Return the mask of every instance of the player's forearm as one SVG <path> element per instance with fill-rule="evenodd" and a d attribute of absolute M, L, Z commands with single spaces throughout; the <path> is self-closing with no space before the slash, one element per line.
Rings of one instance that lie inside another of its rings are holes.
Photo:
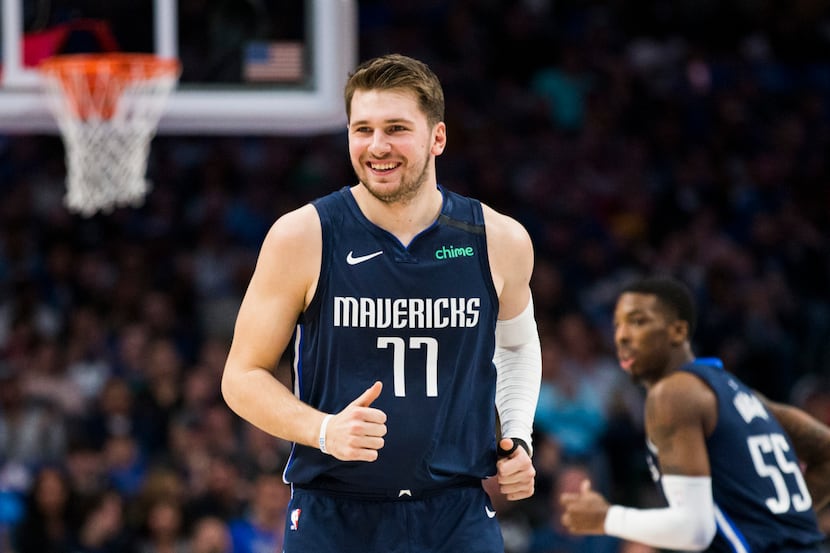
<path fill-rule="evenodd" d="M 689 477 L 674 475 L 665 475 L 661 480 L 670 507 L 655 509 L 636 509 L 615 505 L 610 507 L 605 518 L 604 529 L 606 534 L 650 545 L 655 547 L 689 551 L 699 551 L 708 547 L 714 537 L 716 530 L 714 507 L 711 490 L 711 477 Z"/>
<path fill-rule="evenodd" d="M 541 352 L 539 339 L 533 312 L 532 299 L 526 308 L 518 317 L 505 321 L 498 321 L 496 332 L 496 351 L 493 359 L 497 371 L 496 394 L 496 404 L 504 437 L 519 438 L 528 444 L 532 453 L 531 439 L 533 422 L 541 381 Z"/>
<path fill-rule="evenodd" d="M 227 367 L 222 380 L 222 394 L 228 406 L 239 416 L 250 423 L 268 433 L 285 440 L 317 448 L 318 438 L 318 430 L 322 421 L 324 414 L 301 402 L 269 372 L 263 369 L 242 370 Z"/>

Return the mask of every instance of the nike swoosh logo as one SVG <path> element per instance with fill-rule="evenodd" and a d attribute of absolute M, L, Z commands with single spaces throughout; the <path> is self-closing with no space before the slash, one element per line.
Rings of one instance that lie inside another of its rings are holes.
<path fill-rule="evenodd" d="M 487 506 L 485 504 L 485 511 L 488 518 L 494 518 L 496 515 L 496 511 L 492 510 Z"/>
<path fill-rule="evenodd" d="M 350 251 L 347 256 L 346 261 L 349 265 L 355 265 L 366 261 L 383 254 L 383 250 L 369 254 L 355 257 L 353 255 L 353 251 Z"/>

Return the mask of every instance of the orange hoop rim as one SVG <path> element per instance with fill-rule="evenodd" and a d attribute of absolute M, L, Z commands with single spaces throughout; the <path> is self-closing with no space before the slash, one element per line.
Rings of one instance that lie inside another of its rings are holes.
<path fill-rule="evenodd" d="M 87 54 L 73 54 L 53 56 L 44 60 L 38 67 L 40 71 L 62 79 L 70 76 L 107 74 L 111 79 L 116 79 L 123 82 L 128 82 L 166 76 L 177 78 L 182 67 L 178 59 L 166 58 L 152 54 L 121 53 Z"/>
<path fill-rule="evenodd" d="M 61 102 L 52 107 L 59 118 L 75 121 L 90 121 L 111 120 L 117 109 L 123 92 L 133 86 L 141 87 L 139 96 L 145 98 L 164 97 L 180 76 L 181 65 L 178 59 L 161 57 L 153 54 L 116 52 L 99 54 L 73 54 L 54 56 L 43 61 L 38 67 L 48 84 L 46 89 L 51 99 Z M 145 112 L 132 110 L 128 112 L 131 116 Z M 140 105 L 151 106 L 146 102 Z"/>

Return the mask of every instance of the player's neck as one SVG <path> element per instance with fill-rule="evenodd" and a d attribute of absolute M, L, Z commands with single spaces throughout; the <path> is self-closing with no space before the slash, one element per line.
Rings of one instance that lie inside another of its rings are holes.
<path fill-rule="evenodd" d="M 667 366 L 667 370 L 665 372 L 665 376 L 673 373 L 677 371 L 682 367 L 694 361 L 695 357 L 690 348 L 684 346 L 674 352 Z"/>
<path fill-rule="evenodd" d="M 443 196 L 435 183 L 425 183 L 416 195 L 406 201 L 394 202 L 385 202 L 375 197 L 360 185 L 352 188 L 353 195 L 359 207 L 365 216 L 374 224 L 392 234 L 403 244 L 407 245 L 418 234 L 434 223 L 440 213 L 443 203 Z"/>
<path fill-rule="evenodd" d="M 695 357 L 689 348 L 683 347 L 673 351 L 663 369 L 654 372 L 648 375 L 643 375 L 637 380 L 648 390 L 663 379 L 673 374 L 685 365 L 695 360 Z"/>

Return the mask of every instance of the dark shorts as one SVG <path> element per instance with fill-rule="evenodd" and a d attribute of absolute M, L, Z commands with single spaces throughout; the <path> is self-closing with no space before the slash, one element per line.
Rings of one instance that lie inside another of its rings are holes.
<path fill-rule="evenodd" d="M 504 553 L 504 547 L 500 527 L 488 495 L 480 486 L 452 488 L 420 497 L 403 494 L 400 498 L 368 499 L 335 494 L 323 490 L 294 488 L 293 497 L 289 503 L 283 553 Z"/>

